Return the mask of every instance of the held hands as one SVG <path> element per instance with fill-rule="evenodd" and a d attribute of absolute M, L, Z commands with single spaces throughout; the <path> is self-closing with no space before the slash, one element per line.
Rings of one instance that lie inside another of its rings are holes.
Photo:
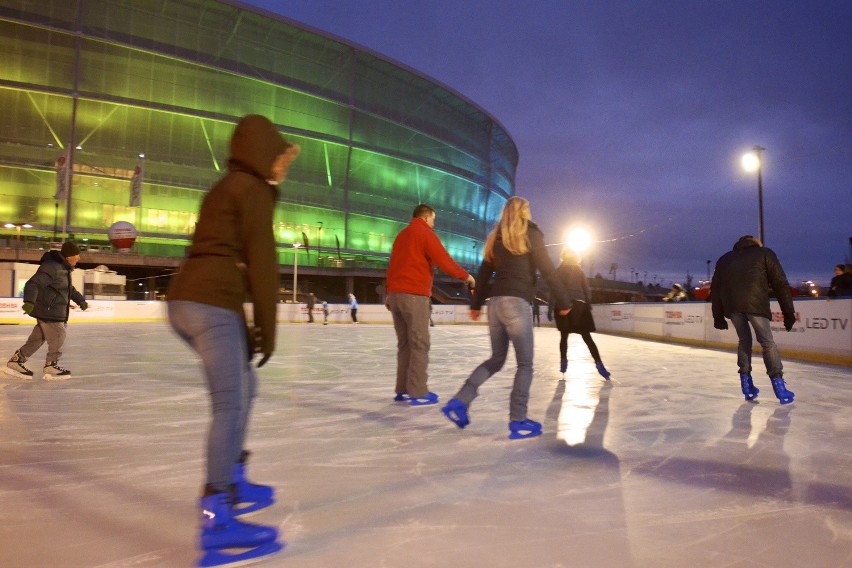
<path fill-rule="evenodd" d="M 23 311 L 26 315 L 30 315 L 34 309 L 34 304 L 30 302 L 24 302 L 22 306 Z"/>
<path fill-rule="evenodd" d="M 794 326 L 796 322 L 796 318 L 795 314 L 790 314 L 788 315 L 784 315 L 784 326 L 787 332 L 790 332 Z"/>
<path fill-rule="evenodd" d="M 472 321 L 478 321 L 480 316 L 481 312 L 480 310 L 475 310 L 471 309 L 470 312 L 469 316 Z"/>
<path fill-rule="evenodd" d="M 476 283 L 475 278 L 471 275 L 469 274 L 467 280 L 466 278 L 466 283 L 468 287 L 471 291 L 472 294 L 475 289 L 476 285 Z"/>
<path fill-rule="evenodd" d="M 571 310 L 570 308 L 568 309 L 560 310 L 558 311 L 559 315 L 563 316 L 567 316 L 570 312 Z"/>
<path fill-rule="evenodd" d="M 727 321 L 723 318 L 714 318 L 714 328 L 718 329 L 719 330 L 727 330 L 728 326 Z"/>

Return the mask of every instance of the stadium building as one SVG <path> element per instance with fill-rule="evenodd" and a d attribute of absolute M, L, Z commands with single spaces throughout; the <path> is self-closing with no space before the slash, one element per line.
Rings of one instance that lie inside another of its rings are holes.
<path fill-rule="evenodd" d="M 0 43 L 4 57 L 0 73 L 0 261 L 36 262 L 52 244 L 73 237 L 84 250 L 80 267 L 107 265 L 156 295 L 167 287 L 168 275 L 184 256 L 204 193 L 225 171 L 229 137 L 241 115 L 264 114 L 303 150 L 282 190 L 274 224 L 283 288 L 291 287 L 295 270 L 300 293 L 310 288 L 332 298 L 353 290 L 364 301 L 376 301 L 394 237 L 408 222 L 414 206 L 423 201 L 439 211 L 435 229 L 454 259 L 472 270 L 480 260 L 485 236 L 513 191 L 518 152 L 509 134 L 494 117 L 453 90 L 379 54 L 282 17 L 235 2 L 204 0 L 0 0 Z M 129 252 L 119 253 L 108 237 L 108 229 L 121 222 L 132 224 L 137 237 Z"/>

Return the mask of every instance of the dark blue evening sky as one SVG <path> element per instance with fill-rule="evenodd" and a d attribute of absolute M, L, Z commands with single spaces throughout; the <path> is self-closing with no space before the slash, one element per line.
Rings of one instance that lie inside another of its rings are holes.
<path fill-rule="evenodd" d="M 515 192 L 528 199 L 549 243 L 558 243 L 567 229 L 581 223 L 592 231 L 596 242 L 587 257 L 605 278 L 614 262 L 618 279 L 630 280 L 631 271 L 644 281 L 683 282 L 687 271 L 699 280 L 706 277 L 708 259 L 714 262 L 743 234 L 757 234 L 757 178 L 741 169 L 740 156 L 756 144 L 765 147 L 763 166 L 765 243 L 778 254 L 792 283 L 808 278 L 827 285 L 835 263 L 849 262 L 852 206 L 852 1 L 652 1 L 356 0 L 252 0 L 247 3 L 373 50 L 435 79 L 482 107 L 506 127 L 521 152 Z"/>

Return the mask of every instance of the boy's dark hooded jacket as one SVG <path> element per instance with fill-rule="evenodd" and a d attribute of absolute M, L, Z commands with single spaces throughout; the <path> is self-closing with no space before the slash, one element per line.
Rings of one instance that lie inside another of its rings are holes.
<path fill-rule="evenodd" d="M 37 272 L 26 282 L 24 288 L 23 301 L 34 304 L 34 309 L 29 315 L 37 319 L 52 322 L 68 322 L 71 299 L 79 305 L 85 302 L 83 295 L 72 285 L 71 273 L 74 269 L 59 251 L 51 250 L 43 255 Z"/>
<path fill-rule="evenodd" d="M 265 180 L 272 179 L 272 167 L 276 158 L 290 146 L 268 119 L 258 115 L 250 115 L 243 118 L 235 129 L 231 142 L 231 158 L 228 165 L 229 172 L 209 191 L 202 204 L 192 244 L 180 271 L 173 277 L 168 293 L 168 300 L 187 300 L 229 309 L 243 315 L 244 301 L 252 301 L 254 326 L 259 333 L 256 346 L 263 354 L 274 352 L 279 279 L 276 245 L 273 230 L 273 215 L 278 191 Z"/>

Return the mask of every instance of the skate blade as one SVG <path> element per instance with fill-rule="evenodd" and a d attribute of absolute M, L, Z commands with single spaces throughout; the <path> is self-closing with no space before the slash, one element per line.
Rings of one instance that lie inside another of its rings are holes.
<path fill-rule="evenodd" d="M 43 376 L 43 380 L 53 382 L 59 382 L 71 379 L 71 375 L 52 375 L 48 374 Z"/>
<path fill-rule="evenodd" d="M 233 516 L 250 516 L 274 504 L 276 499 L 272 499 L 254 502 L 245 502 L 237 503 L 236 505 L 232 510 Z"/>
<path fill-rule="evenodd" d="M 268 557 L 279 552 L 284 548 L 284 544 L 276 542 L 270 542 L 254 548 L 242 549 L 244 551 L 231 554 L 227 553 L 220 549 L 206 551 L 198 563 L 199 568 L 207 568 L 219 566 L 242 566 L 262 561 Z M 230 550 L 240 550 L 238 549 L 227 549 Z"/>
<path fill-rule="evenodd" d="M 33 376 L 24 374 L 16 371 L 8 367 L 4 367 L 3 369 L 6 375 L 22 380 L 28 381 L 29 380 L 33 380 Z"/>
<path fill-rule="evenodd" d="M 512 431 L 508 437 L 513 440 L 520 439 L 524 439 L 536 437 L 542 435 L 542 430 L 534 430 L 530 431 L 528 430 L 526 431 Z"/>

